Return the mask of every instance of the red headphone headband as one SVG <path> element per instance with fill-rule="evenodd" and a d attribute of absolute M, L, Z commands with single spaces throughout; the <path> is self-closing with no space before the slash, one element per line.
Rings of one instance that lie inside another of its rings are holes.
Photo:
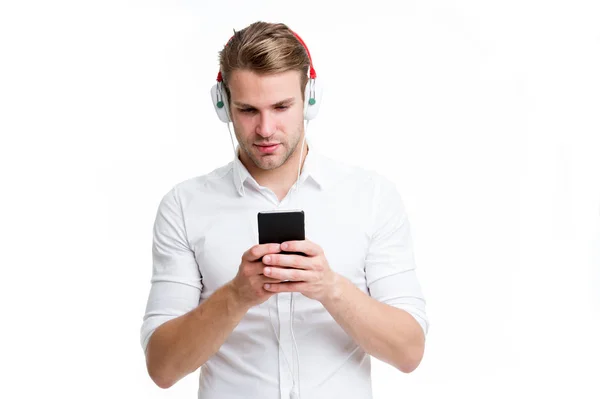
<path fill-rule="evenodd" d="M 305 49 L 308 55 L 310 64 L 309 75 L 311 79 L 315 79 L 317 76 L 316 72 L 313 67 L 312 60 L 310 53 L 306 45 L 299 35 L 292 31 L 292 32 Z M 222 76 L 221 71 L 219 71 L 217 77 L 217 82 L 222 82 Z M 229 39 L 228 43 L 230 42 L 233 37 L 233 36 Z"/>

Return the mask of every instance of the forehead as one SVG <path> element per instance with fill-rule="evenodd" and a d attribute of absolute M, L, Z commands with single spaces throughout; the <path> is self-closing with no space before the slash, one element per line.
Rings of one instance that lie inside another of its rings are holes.
<path fill-rule="evenodd" d="M 275 74 L 258 74 L 252 71 L 246 70 L 235 70 L 230 74 L 229 83 L 229 87 L 231 94 L 231 100 L 248 104 L 252 104 L 257 106 L 270 105 L 287 98 L 300 96 L 301 72 L 292 70 Z"/>

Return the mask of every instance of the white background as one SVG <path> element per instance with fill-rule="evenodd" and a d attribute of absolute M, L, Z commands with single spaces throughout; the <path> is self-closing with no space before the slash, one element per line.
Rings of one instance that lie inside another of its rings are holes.
<path fill-rule="evenodd" d="M 325 2 L 137 1 L 6 1 L 0 6 L 1 264 L 0 286 L 2 325 L 0 329 L 1 397 L 196 398 L 198 371 L 163 391 L 148 378 L 138 337 L 151 277 L 151 230 L 159 200 L 177 182 L 206 173 L 232 160 L 232 148 L 226 127 L 216 117 L 208 96 L 218 71 L 217 54 L 232 33 L 257 20 L 286 23 L 305 39 L 326 89 L 319 117 L 308 128 L 314 143 L 328 156 L 378 171 L 394 180 L 405 202 L 412 227 L 419 276 L 426 298 L 431 326 L 424 359 L 416 371 L 407 375 L 373 359 L 373 382 L 375 399 L 459 397 L 463 398 L 600 397 L 600 388 L 593 381 L 600 369 L 600 142 L 600 12 L 596 1 L 486 1 Z"/>

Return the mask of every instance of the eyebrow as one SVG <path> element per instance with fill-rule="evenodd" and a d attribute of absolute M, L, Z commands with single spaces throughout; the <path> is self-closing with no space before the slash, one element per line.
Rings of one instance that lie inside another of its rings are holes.
<path fill-rule="evenodd" d="M 283 100 L 278 102 L 272 105 L 274 107 L 286 105 L 288 105 L 294 101 L 293 97 Z M 249 104 L 237 102 L 234 101 L 234 105 L 241 108 L 257 108 Z"/>

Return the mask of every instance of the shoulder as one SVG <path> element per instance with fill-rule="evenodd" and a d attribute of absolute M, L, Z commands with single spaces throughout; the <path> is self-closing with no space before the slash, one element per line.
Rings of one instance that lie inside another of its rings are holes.
<path fill-rule="evenodd" d="M 227 182 L 229 175 L 232 170 L 233 162 L 219 167 L 208 173 L 183 180 L 175 184 L 164 194 L 161 202 L 172 201 L 179 203 L 183 207 L 200 197 L 208 195 L 213 195 L 228 187 Z"/>

